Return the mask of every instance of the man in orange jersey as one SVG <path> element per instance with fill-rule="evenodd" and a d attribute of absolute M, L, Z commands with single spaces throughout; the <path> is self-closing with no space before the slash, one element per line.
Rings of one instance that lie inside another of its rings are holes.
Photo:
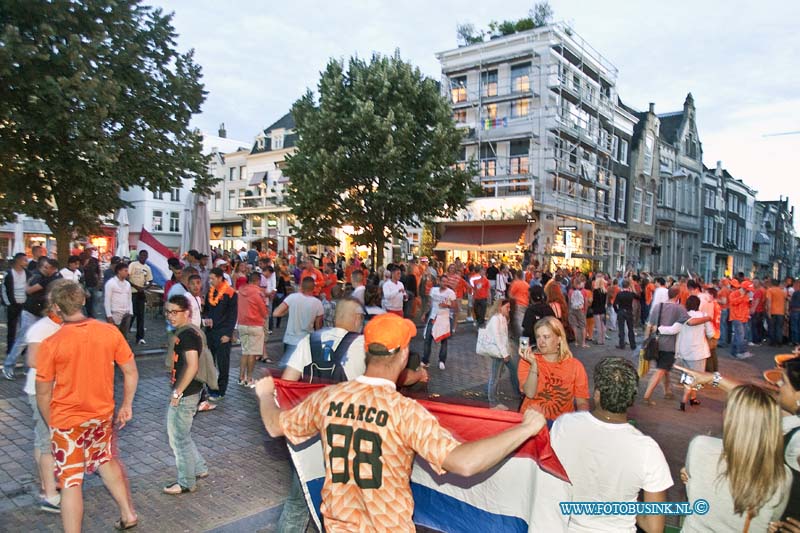
<path fill-rule="evenodd" d="M 118 410 L 116 420 L 120 429 L 133 418 L 132 405 L 138 381 L 138 373 L 132 352 L 125 339 L 114 325 L 87 318 L 81 313 L 86 299 L 83 288 L 75 282 L 65 281 L 52 289 L 50 296 L 53 311 L 64 321 L 61 329 L 42 341 L 38 351 L 36 365 L 36 390 L 37 404 L 42 417 L 50 428 L 51 442 L 57 477 L 61 485 L 61 512 L 64 531 L 68 533 L 81 531 L 83 514 L 82 486 L 85 473 L 98 471 L 104 483 L 119 507 L 120 519 L 114 526 L 118 529 L 127 529 L 136 525 L 137 517 L 132 504 L 129 485 L 120 462 L 116 458 L 116 442 L 112 440 L 114 408 L 114 364 L 118 365 L 124 376 L 123 400 Z"/>
<path fill-rule="evenodd" d="M 420 455 L 440 474 L 446 471 L 465 476 L 475 475 L 492 467 L 541 430 L 545 423 L 544 416 L 532 409 L 526 412 L 521 424 L 492 437 L 462 444 L 440 426 L 436 418 L 415 401 L 397 393 L 395 383 L 407 364 L 410 340 L 417 334 L 413 322 L 391 314 L 375 316 L 366 326 L 364 335 L 367 352 L 367 368 L 365 374 L 355 380 L 326 387 L 308 397 L 292 410 L 282 412 L 274 403 L 274 383 L 270 375 L 259 381 L 256 388 L 260 403 L 260 412 L 267 431 L 274 437 L 284 435 L 294 444 L 301 443 L 321 432 L 326 469 L 321 508 L 326 531 L 414 531 L 410 477 L 415 453 Z"/>

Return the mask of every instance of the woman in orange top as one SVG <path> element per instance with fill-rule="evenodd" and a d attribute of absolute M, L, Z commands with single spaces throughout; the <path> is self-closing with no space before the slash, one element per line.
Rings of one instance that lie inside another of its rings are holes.
<path fill-rule="evenodd" d="M 538 321 L 534 327 L 538 351 L 534 352 L 530 349 L 520 355 L 518 374 L 520 389 L 524 396 L 520 412 L 533 408 L 543 413 L 547 419 L 553 420 L 564 413 L 589 409 L 589 399 L 588 378 L 583 364 L 572 355 L 567 340 L 565 331 L 560 321 L 554 317 L 545 317 Z"/>

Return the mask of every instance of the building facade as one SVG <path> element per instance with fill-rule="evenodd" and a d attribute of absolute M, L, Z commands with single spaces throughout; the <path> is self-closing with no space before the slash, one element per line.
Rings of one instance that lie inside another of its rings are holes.
<path fill-rule="evenodd" d="M 617 69 L 566 25 L 556 24 L 438 53 L 443 75 L 442 90 L 452 103 L 454 120 L 465 132 L 461 160 L 478 162 L 479 174 L 476 178 L 481 192 L 455 221 L 441 221 L 438 250 L 456 257 L 482 259 L 498 255 L 510 260 L 521 260 L 525 251 L 545 268 L 564 266 L 611 270 L 624 267 L 626 250 L 627 182 L 629 175 L 630 143 L 636 118 L 619 104 L 616 92 Z"/>
<path fill-rule="evenodd" d="M 660 163 L 657 201 L 655 247 L 659 251 L 654 271 L 667 275 L 676 275 L 699 271 L 701 254 L 700 238 L 701 218 L 701 180 L 703 175 L 702 148 L 696 125 L 696 112 L 692 95 L 688 93 L 681 111 L 657 115 L 660 121 L 658 141 Z"/>
<path fill-rule="evenodd" d="M 761 218 L 756 220 L 756 224 L 760 225 L 761 240 L 770 240 L 758 245 L 759 255 L 758 269 L 755 273 L 758 277 L 768 276 L 779 279 L 789 276 L 794 276 L 798 274 L 794 269 L 796 250 L 796 238 L 794 226 L 794 207 L 789 204 L 789 199 L 781 196 L 778 201 L 757 201 Z"/>

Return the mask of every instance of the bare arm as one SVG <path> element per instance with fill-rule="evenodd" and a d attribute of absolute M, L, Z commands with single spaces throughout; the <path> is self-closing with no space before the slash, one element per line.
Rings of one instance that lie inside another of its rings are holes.
<path fill-rule="evenodd" d="M 713 373 L 691 370 L 678 365 L 673 366 L 683 372 L 694 377 L 698 385 L 707 385 L 712 383 L 714 377 Z M 719 383 L 719 388 L 727 393 L 736 387 L 742 384 L 742 382 L 730 378 L 722 377 Z"/>
<path fill-rule="evenodd" d="M 524 414 L 522 423 L 494 436 L 462 444 L 455 448 L 447 457 L 442 465 L 445 470 L 466 477 L 483 472 L 491 468 L 519 447 L 529 438 L 537 434 L 545 426 L 546 422 L 544 415 L 530 408 Z"/>
<path fill-rule="evenodd" d="M 284 302 L 279 305 L 277 309 L 274 310 L 273 315 L 275 317 L 281 317 L 285 316 L 288 312 L 288 305 Z"/>
<path fill-rule="evenodd" d="M 119 429 L 122 429 L 128 421 L 132 419 L 132 404 L 138 383 L 138 370 L 134 359 L 132 358 L 129 362 L 118 366 L 123 374 L 124 383 L 123 384 L 123 400 L 117 415 L 117 421 Z"/>
<path fill-rule="evenodd" d="M 665 527 L 665 515 L 637 515 L 636 522 L 639 527 L 648 533 L 663 532 Z M 654 492 L 643 491 L 643 502 L 662 502 L 666 501 L 666 491 Z"/>
<path fill-rule="evenodd" d="M 528 398 L 533 398 L 536 394 L 538 387 L 538 366 L 535 357 L 531 352 L 530 347 L 525 354 L 519 354 L 522 358 L 531 364 L 531 368 L 525 381 L 522 386 L 523 393 Z"/>
<path fill-rule="evenodd" d="M 281 376 L 281 380 L 292 381 L 299 381 L 302 376 L 302 372 L 288 366 L 286 366 Z"/>
<path fill-rule="evenodd" d="M 705 317 L 698 317 L 689 319 L 686 323 L 687 325 L 692 326 L 703 324 L 712 320 L 712 318 L 707 316 L 703 316 Z"/>
<path fill-rule="evenodd" d="M 26 363 L 29 368 L 36 368 L 36 357 L 38 353 L 39 349 L 41 343 L 27 343 L 27 348 Z"/>
<path fill-rule="evenodd" d="M 313 324 L 314 330 L 318 330 L 322 328 L 323 324 L 323 319 L 324 315 L 319 315 L 314 319 L 314 323 Z"/>
<path fill-rule="evenodd" d="M 38 283 L 33 285 L 28 285 L 25 289 L 26 296 L 27 295 L 35 294 L 43 289 L 42 285 L 38 284 Z"/>
<path fill-rule="evenodd" d="M 270 436 L 275 437 L 283 436 L 284 433 L 279 420 L 281 410 L 277 405 L 274 398 L 274 393 L 275 387 L 273 378 L 268 375 L 257 382 L 255 391 L 259 399 L 259 408 L 261 417 L 265 427 Z"/>

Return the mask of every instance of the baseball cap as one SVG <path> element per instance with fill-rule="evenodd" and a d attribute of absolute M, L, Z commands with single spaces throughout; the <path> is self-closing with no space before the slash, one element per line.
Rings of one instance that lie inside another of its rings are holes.
<path fill-rule="evenodd" d="M 731 287 L 735 288 L 736 289 L 740 288 L 740 284 L 738 280 L 734 278 L 735 279 L 731 279 L 730 282 Z"/>
<path fill-rule="evenodd" d="M 746 290 L 746 291 L 750 291 L 754 289 L 754 286 L 751 280 L 745 280 L 741 282 L 740 286 Z"/>
<path fill-rule="evenodd" d="M 393 355 L 396 350 L 408 345 L 410 341 L 416 334 L 416 327 L 412 321 L 400 317 L 391 313 L 386 313 L 372 318 L 367 324 L 364 330 L 365 348 L 373 355 Z"/>

